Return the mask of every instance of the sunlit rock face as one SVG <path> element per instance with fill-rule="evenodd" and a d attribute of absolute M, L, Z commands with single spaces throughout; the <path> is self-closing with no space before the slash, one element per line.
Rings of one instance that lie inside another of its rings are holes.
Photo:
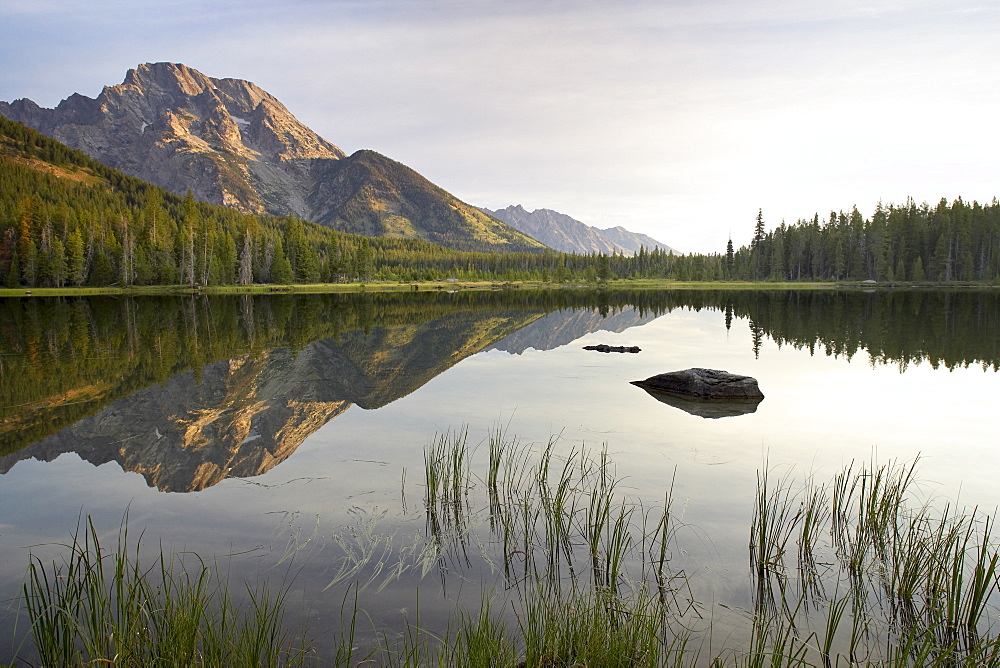
<path fill-rule="evenodd" d="M 448 193 L 405 166 L 373 151 L 361 150 L 349 156 L 296 119 L 282 103 L 255 84 L 239 79 L 210 77 L 181 63 L 147 63 L 128 71 L 122 84 L 107 87 L 94 99 L 75 93 L 50 110 L 26 99 L 0 103 L 0 114 L 36 129 L 111 166 L 183 196 L 190 190 L 197 200 L 230 206 L 247 213 L 296 216 L 345 231 L 377 236 L 416 237 L 467 250 L 520 250 L 544 248 L 539 242 Z"/>
<path fill-rule="evenodd" d="M 29 100 L 19 100 L 10 105 L 0 102 L 0 113 L 31 126 L 114 167 L 183 195 L 190 188 L 197 199 L 231 206 L 247 212 L 262 213 L 270 211 L 305 215 L 312 160 L 340 160 L 346 154 L 299 122 L 277 99 L 247 80 L 212 78 L 181 64 L 155 62 L 129 70 L 122 84 L 106 87 L 95 100 L 75 93 L 53 109 L 42 109 Z M 267 196 L 258 189 L 267 183 Z"/>

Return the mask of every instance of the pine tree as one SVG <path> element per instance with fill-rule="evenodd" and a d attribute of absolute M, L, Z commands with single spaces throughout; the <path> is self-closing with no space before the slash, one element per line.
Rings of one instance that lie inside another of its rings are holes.
<path fill-rule="evenodd" d="M 275 245 L 274 258 L 270 268 L 270 278 L 272 283 L 279 284 L 289 284 L 293 282 L 294 276 L 290 262 L 284 252 L 280 238 Z"/>
<path fill-rule="evenodd" d="M 774 280 L 784 280 L 786 277 L 786 271 L 784 253 L 784 240 L 783 227 L 780 227 L 773 235 L 773 240 L 771 248 L 770 277 Z"/>
<path fill-rule="evenodd" d="M 78 229 L 74 229 L 67 237 L 66 246 L 67 264 L 66 268 L 67 276 L 67 281 L 73 285 L 78 286 L 82 285 L 86 281 L 85 268 L 85 257 L 83 239 Z"/>
<path fill-rule="evenodd" d="M 941 233 L 938 238 L 931 264 L 932 279 L 940 281 L 950 281 L 952 278 L 952 268 L 951 245 L 946 233 Z"/>
<path fill-rule="evenodd" d="M 195 242 L 196 230 L 199 225 L 199 218 L 192 191 L 189 189 L 185 198 L 181 258 L 181 272 L 182 281 L 194 287 L 196 280 L 196 257 Z"/>
<path fill-rule="evenodd" d="M 51 259 L 49 265 L 49 272 L 50 280 L 53 286 L 59 288 L 63 287 L 66 281 L 67 265 L 64 246 L 58 236 L 55 236 L 52 241 L 51 248 Z"/>
<path fill-rule="evenodd" d="M 759 210 L 756 220 L 752 242 L 752 247 L 755 247 L 765 239 L 765 229 L 762 214 L 762 209 Z"/>
<path fill-rule="evenodd" d="M 5 287 L 10 288 L 17 288 L 20 283 L 20 273 L 19 258 L 17 253 L 13 253 L 7 274 L 5 278 Z"/>
<path fill-rule="evenodd" d="M 610 280 L 612 274 L 609 257 L 603 253 L 598 256 L 597 279 L 602 282 Z"/>
<path fill-rule="evenodd" d="M 218 258 L 217 264 L 220 283 L 226 285 L 233 284 L 237 279 L 237 254 L 235 240 L 227 230 L 221 240 L 219 251 L 217 252 Z"/>
<path fill-rule="evenodd" d="M 753 258 L 754 272 L 754 280 L 759 280 L 761 274 L 762 256 L 762 251 L 761 246 L 766 237 L 764 229 L 764 223 L 762 215 L 762 209 L 759 209 L 755 224 L 754 233 L 751 244 L 751 253 Z"/>
<path fill-rule="evenodd" d="M 295 270 L 296 280 L 303 283 L 313 283 L 319 281 L 319 263 L 314 246 L 303 241 L 299 246 L 297 254 L 298 264 Z"/>
<path fill-rule="evenodd" d="M 371 279 L 371 275 L 374 271 L 374 253 L 368 238 L 362 238 L 355 251 L 354 270 L 354 274 L 360 282 L 365 282 Z"/>
<path fill-rule="evenodd" d="M 36 285 L 37 275 L 37 248 L 33 240 L 28 239 L 27 243 L 23 245 L 24 251 L 22 255 L 21 271 L 23 284 L 29 287 Z"/>
<path fill-rule="evenodd" d="M 249 230 L 244 233 L 243 247 L 240 254 L 239 273 L 239 277 L 238 281 L 240 285 L 250 285 L 253 277 L 252 270 L 253 246 Z"/>
<path fill-rule="evenodd" d="M 134 232 L 130 227 L 128 216 L 123 216 L 121 220 L 121 243 L 122 253 L 120 267 L 120 278 L 122 285 L 129 286 L 133 285 L 135 281 L 134 261 L 135 249 L 135 236 Z"/>

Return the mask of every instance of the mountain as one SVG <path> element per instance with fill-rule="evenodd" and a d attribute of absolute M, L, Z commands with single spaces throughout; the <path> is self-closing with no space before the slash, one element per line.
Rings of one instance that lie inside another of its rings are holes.
<path fill-rule="evenodd" d="M 548 209 L 538 209 L 528 213 L 521 205 L 514 205 L 496 211 L 481 209 L 487 213 L 554 249 L 571 253 L 588 253 L 597 252 L 609 255 L 615 253 L 630 255 L 638 254 L 641 246 L 648 250 L 658 248 L 671 253 L 676 253 L 676 249 L 645 235 L 631 232 L 619 226 L 601 229 L 587 225 L 564 214 Z"/>
<path fill-rule="evenodd" d="M 590 334 L 600 331 L 620 333 L 630 328 L 644 325 L 658 317 L 657 313 L 628 306 L 612 314 L 605 315 L 598 309 L 569 309 L 552 312 L 530 323 L 491 346 L 490 350 L 498 350 L 520 355 L 530 348 L 540 351 L 550 350 L 569 344 Z"/>
<path fill-rule="evenodd" d="M 405 166 L 373 151 L 361 150 L 349 156 L 297 120 L 276 98 L 249 81 L 210 77 L 181 63 L 147 63 L 129 71 L 121 84 L 107 87 L 94 99 L 75 93 L 49 110 L 27 99 L 0 103 L 0 115 L 22 123 L 131 175 L 148 181 L 181 195 L 190 189 L 198 200 L 230 206 L 247 213 L 282 215 L 291 214 L 332 228 L 375 236 L 416 237 L 461 250 L 514 251 L 543 249 L 540 243 L 460 200 Z"/>

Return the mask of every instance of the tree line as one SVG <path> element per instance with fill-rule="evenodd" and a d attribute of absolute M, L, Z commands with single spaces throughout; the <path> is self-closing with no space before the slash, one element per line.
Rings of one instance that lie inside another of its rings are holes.
<path fill-rule="evenodd" d="M 1000 204 L 995 197 L 990 204 L 968 203 L 959 198 L 950 203 L 943 198 L 934 206 L 924 203 L 918 206 L 911 198 L 901 205 L 879 203 L 870 217 L 865 219 L 855 206 L 850 212 L 830 212 L 824 221 L 817 213 L 811 220 L 800 220 L 790 226 L 783 222 L 770 232 L 764 232 L 762 213 L 758 212 L 752 243 L 735 252 L 729 246 L 724 262 L 727 275 L 746 280 L 810 280 L 835 281 L 844 280 L 966 282 L 994 282 L 1000 279 Z"/>

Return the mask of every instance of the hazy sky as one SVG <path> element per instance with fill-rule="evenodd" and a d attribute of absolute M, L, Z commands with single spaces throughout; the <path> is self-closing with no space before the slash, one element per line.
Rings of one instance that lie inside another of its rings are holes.
<path fill-rule="evenodd" d="M 867 217 L 877 203 L 962 198 L 987 202 L 1000 195 L 1000 6 L 996 0 L 889 1 L 737 0 L 628 1 L 508 0 L 222 0 L 73 0 L 0 0 L 0 100 L 29 97 L 48 108 L 75 91 L 93 98 L 141 62 L 179 61 L 211 76 L 250 79 L 280 99 L 301 121 L 347 152 L 369 147 L 404 163 L 469 203 L 495 208 L 511 204 L 554 209 L 596 226 L 624 225 L 688 252 L 722 251 L 730 233 L 738 246 L 748 242 L 759 207 L 768 226 L 857 206 Z"/>

